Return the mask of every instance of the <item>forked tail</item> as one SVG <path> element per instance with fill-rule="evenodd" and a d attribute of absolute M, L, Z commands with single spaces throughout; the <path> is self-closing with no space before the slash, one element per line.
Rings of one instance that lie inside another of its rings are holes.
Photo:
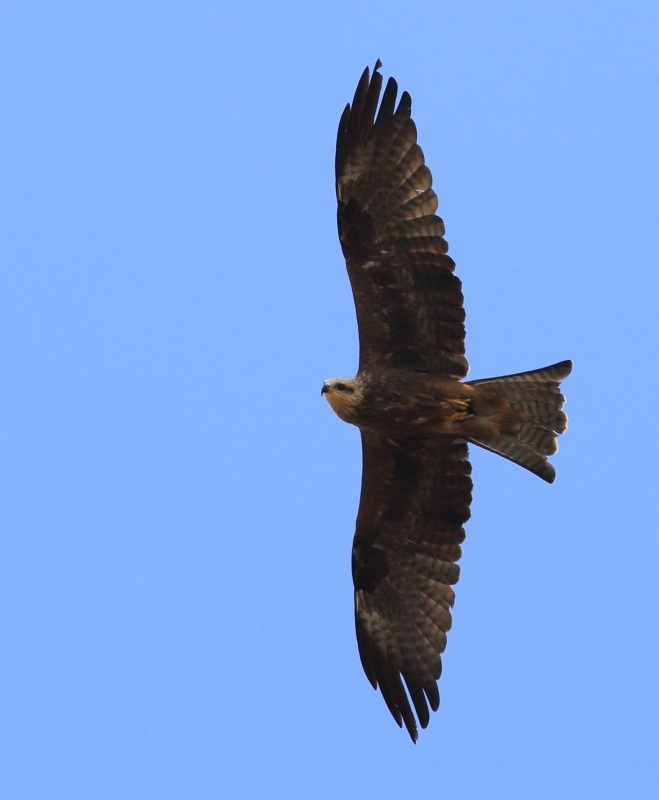
<path fill-rule="evenodd" d="M 546 458 L 557 451 L 557 436 L 567 429 L 567 417 L 562 408 L 565 399 L 559 389 L 559 383 L 571 373 L 572 362 L 568 360 L 541 369 L 489 379 L 470 381 L 469 385 L 487 390 L 482 395 L 486 405 L 488 398 L 494 397 L 492 392 L 508 401 L 516 421 L 507 431 L 501 430 L 497 436 L 470 437 L 469 441 L 498 454 L 524 467 L 550 483 L 555 480 L 555 469 Z"/>

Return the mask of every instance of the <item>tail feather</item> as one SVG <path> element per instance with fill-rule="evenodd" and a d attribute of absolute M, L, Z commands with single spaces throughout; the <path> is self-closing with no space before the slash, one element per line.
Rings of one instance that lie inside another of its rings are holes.
<path fill-rule="evenodd" d="M 487 390 L 492 390 L 507 400 L 512 408 L 520 414 L 521 422 L 513 432 L 502 432 L 498 435 L 470 438 L 471 442 L 498 454 L 524 467 L 550 483 L 555 479 L 555 469 L 546 458 L 555 453 L 558 446 L 557 437 L 567 429 L 567 417 L 562 408 L 565 399 L 559 389 L 559 383 L 571 373 L 572 361 L 564 361 L 545 368 L 496 378 L 470 381 L 470 386 L 480 386 Z"/>

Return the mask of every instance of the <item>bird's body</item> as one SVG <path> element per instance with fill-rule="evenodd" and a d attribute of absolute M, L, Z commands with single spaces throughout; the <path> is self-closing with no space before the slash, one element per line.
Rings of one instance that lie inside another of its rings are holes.
<path fill-rule="evenodd" d="M 362 489 L 352 556 L 357 638 L 362 665 L 374 688 L 378 686 L 393 717 L 416 741 L 417 731 L 412 705 L 423 728 L 429 723 L 429 709 L 439 708 L 438 681 L 451 613 L 465 523 L 469 517 L 472 485 L 467 445 L 471 442 L 502 455 L 552 483 L 556 473 L 546 458 L 557 450 L 557 436 L 567 428 L 559 382 L 572 370 L 569 360 L 541 369 L 494 378 L 464 382 L 469 367 L 464 354 L 464 315 L 461 285 L 447 251 L 443 222 L 436 214 L 437 200 L 411 118 L 411 99 L 405 92 L 396 108 L 397 85 L 390 78 L 378 109 L 382 79 L 378 61 L 371 80 L 366 69 L 359 83 L 352 106 L 347 105 L 338 128 L 336 166 L 339 234 L 355 299 L 360 341 L 360 366 L 355 378 L 327 380 L 321 391 L 339 417 L 361 430 L 363 459 Z"/>
<path fill-rule="evenodd" d="M 379 372 L 369 371 L 361 372 L 353 380 L 341 379 L 327 382 L 322 389 L 329 403 L 340 418 L 365 430 L 370 430 L 386 437 L 389 430 L 400 436 L 423 438 L 439 435 L 449 435 L 465 439 L 518 433 L 524 415 L 501 394 L 487 390 L 480 392 L 469 384 L 433 375 L 395 370 L 386 370 Z M 337 389 L 336 383 L 345 388 Z"/>

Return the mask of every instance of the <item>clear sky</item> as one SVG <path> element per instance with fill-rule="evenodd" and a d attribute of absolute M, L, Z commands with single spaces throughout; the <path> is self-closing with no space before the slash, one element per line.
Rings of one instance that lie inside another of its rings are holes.
<path fill-rule="evenodd" d="M 655 798 L 659 776 L 657 449 L 657 295 L 659 8 L 655 2 L 421 1 L 383 2 L 29 2 L 6 4 L 0 15 L 2 186 L 0 294 L 2 541 L 0 560 L 0 796 L 9 800 L 143 800 L 435 798 L 505 800 Z M 551 486 L 489 452 L 473 453 L 475 492 L 441 686 L 442 706 L 414 747 L 363 676 L 354 639 L 350 555 L 361 469 L 358 431 L 338 421 L 319 393 L 323 379 L 356 371 L 357 339 L 352 298 L 336 234 L 333 165 L 336 124 L 363 68 L 378 59 L 413 97 L 413 111 L 465 293 L 471 378 L 522 371 L 572 357 L 575 371 L 564 385 L 571 424 L 555 460 L 559 479 Z"/>

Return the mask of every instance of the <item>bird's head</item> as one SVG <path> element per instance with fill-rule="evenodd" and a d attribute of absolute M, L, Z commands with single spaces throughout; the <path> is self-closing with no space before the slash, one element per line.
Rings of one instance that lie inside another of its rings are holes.
<path fill-rule="evenodd" d="M 339 417 L 345 421 L 355 423 L 356 419 L 355 414 L 357 408 L 362 399 L 362 382 L 357 378 L 351 379 L 337 378 L 324 381 L 321 391 L 321 395 L 324 395 L 332 408 Z"/>

